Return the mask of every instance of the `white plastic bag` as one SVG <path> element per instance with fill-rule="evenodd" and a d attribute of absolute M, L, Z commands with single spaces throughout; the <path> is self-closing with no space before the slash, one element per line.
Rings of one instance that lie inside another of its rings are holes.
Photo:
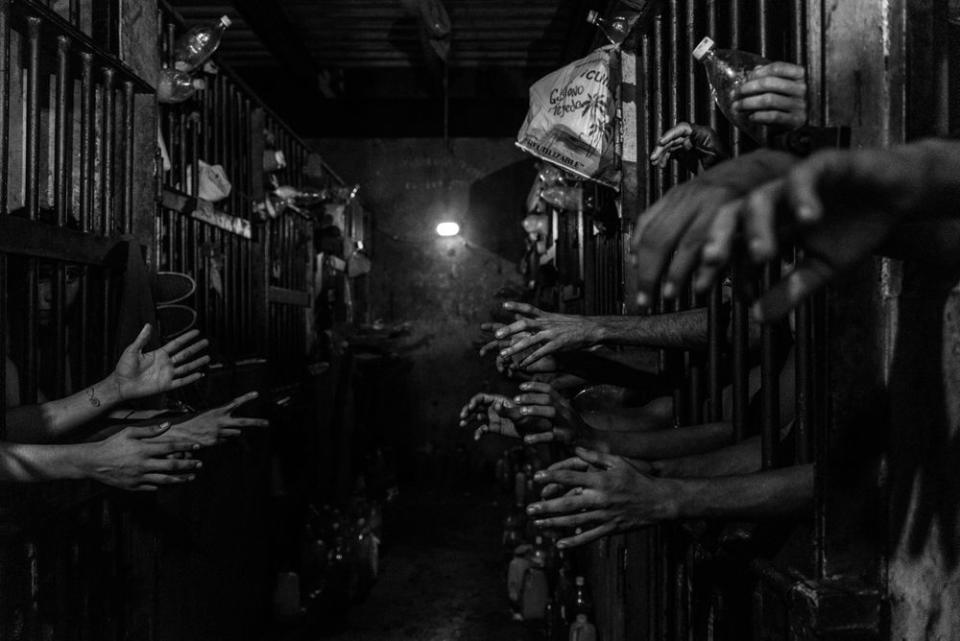
<path fill-rule="evenodd" d="M 516 144 L 525 151 L 575 174 L 618 189 L 620 181 L 620 163 L 617 152 L 616 85 L 619 73 L 612 73 L 611 66 L 612 58 L 618 54 L 612 45 L 595 50 L 587 56 L 545 76 L 530 88 L 530 106 L 526 120 L 520 130 Z"/>

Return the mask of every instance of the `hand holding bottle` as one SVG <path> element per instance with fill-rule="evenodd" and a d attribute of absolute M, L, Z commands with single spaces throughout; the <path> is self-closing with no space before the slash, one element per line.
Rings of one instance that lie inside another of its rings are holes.
<path fill-rule="evenodd" d="M 731 108 L 746 115 L 749 121 L 753 123 L 780 127 L 793 130 L 802 126 L 807 122 L 807 90 L 804 67 L 787 62 L 778 61 L 758 67 L 748 73 L 746 81 L 734 89 L 734 101 Z"/>

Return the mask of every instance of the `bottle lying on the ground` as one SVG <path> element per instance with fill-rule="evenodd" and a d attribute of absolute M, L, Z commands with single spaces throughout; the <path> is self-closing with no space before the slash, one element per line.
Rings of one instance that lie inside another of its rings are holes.
<path fill-rule="evenodd" d="M 693 57 L 705 66 L 712 96 L 724 116 L 739 129 L 759 142 L 763 139 L 763 130 L 761 126 L 751 122 L 746 114 L 733 109 L 732 104 L 736 101 L 735 90 L 746 81 L 750 72 L 756 68 L 770 63 L 770 61 L 756 54 L 735 50 L 717 49 L 713 40 L 708 37 L 702 40 L 693 52 Z"/>

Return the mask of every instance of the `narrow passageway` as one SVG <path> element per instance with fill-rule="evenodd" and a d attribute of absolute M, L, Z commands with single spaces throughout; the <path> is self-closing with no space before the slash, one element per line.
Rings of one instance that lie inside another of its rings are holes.
<path fill-rule="evenodd" d="M 410 489 L 403 495 L 386 526 L 386 548 L 379 580 L 366 600 L 349 611 L 345 625 L 337 633 L 324 637 L 338 641 L 523 641 L 527 637 L 522 623 L 512 621 L 505 593 L 504 565 L 500 543 L 503 514 L 492 493 L 476 494 L 434 489 Z"/>

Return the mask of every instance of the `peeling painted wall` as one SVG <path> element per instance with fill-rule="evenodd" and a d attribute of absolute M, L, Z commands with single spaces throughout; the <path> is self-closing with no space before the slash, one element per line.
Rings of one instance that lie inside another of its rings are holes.
<path fill-rule="evenodd" d="M 411 322 L 413 334 L 410 341 L 419 345 L 411 354 L 415 365 L 407 384 L 413 396 L 414 425 L 410 426 L 412 440 L 419 444 L 432 441 L 446 447 L 456 430 L 456 416 L 463 403 L 474 393 L 497 383 L 491 362 L 480 363 L 473 344 L 479 338 L 478 325 L 490 318 L 496 292 L 506 285 L 520 285 L 517 267 L 522 251 L 522 208 L 534 175 L 533 162 L 514 148 L 512 139 L 453 139 L 448 147 L 441 139 L 402 139 L 398 140 L 321 140 L 314 143 L 345 181 L 361 183 L 361 202 L 372 212 L 375 230 L 373 237 L 374 267 L 371 276 L 371 318 L 392 322 Z M 435 231 L 436 223 L 447 220 L 459 222 L 463 232 L 456 238 L 439 238 Z"/>

